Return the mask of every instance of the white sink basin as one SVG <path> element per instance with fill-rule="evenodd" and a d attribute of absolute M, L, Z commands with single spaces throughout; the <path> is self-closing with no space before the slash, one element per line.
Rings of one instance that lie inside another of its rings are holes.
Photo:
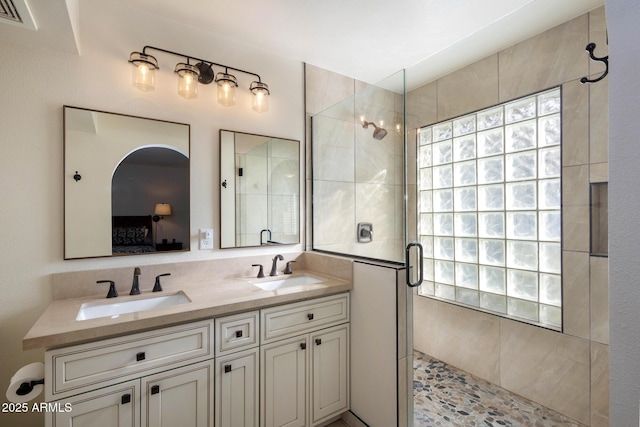
<path fill-rule="evenodd" d="M 269 291 L 274 290 L 296 286 L 307 285 L 319 283 L 324 280 L 313 276 L 305 275 L 300 276 L 296 276 L 273 280 L 257 281 L 250 281 L 253 285 L 261 289 Z"/>
<path fill-rule="evenodd" d="M 192 301 L 181 291 L 174 294 L 168 295 L 142 297 L 122 302 L 115 301 L 111 301 L 106 302 L 102 301 L 82 304 L 75 320 L 86 320 L 105 317 L 117 317 L 122 314 L 150 310 L 163 307 L 167 307 L 182 304 L 189 303 Z"/>

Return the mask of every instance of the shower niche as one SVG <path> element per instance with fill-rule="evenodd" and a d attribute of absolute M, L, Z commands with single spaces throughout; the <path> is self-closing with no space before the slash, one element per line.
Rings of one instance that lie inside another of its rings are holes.
<path fill-rule="evenodd" d="M 595 256 L 608 257 L 608 182 L 601 183 L 594 183 L 590 184 L 590 232 L 591 236 L 590 249 L 590 255 Z"/>

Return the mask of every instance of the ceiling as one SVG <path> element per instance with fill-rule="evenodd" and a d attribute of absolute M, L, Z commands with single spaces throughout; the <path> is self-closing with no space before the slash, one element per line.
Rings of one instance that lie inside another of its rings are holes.
<path fill-rule="evenodd" d="M 426 83 L 587 12 L 604 4 L 604 0 L 328 0 L 241 0 L 234 1 L 202 0 L 109 0 L 124 7 L 130 7 L 237 41 L 288 59 L 307 63 L 370 83 L 375 83 L 405 68 L 410 87 Z M 74 32 L 74 17 L 78 15 L 77 7 L 84 7 L 81 0 L 27 0 L 42 34 L 15 35 L 16 31 L 29 31 L 0 24 L 0 41 L 18 37 L 24 44 L 26 36 L 41 47 L 77 52 L 78 35 Z"/>

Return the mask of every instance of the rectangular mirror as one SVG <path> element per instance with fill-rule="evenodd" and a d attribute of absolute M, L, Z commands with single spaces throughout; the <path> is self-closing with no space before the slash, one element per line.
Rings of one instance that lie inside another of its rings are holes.
<path fill-rule="evenodd" d="M 296 244 L 300 242 L 300 227 L 299 218 L 300 206 L 299 171 L 300 167 L 299 158 L 300 154 L 299 141 L 225 130 L 220 130 L 220 164 L 221 248 L 226 248 L 286 244 Z"/>
<path fill-rule="evenodd" d="M 64 110 L 64 160 L 65 234 L 64 249 L 65 259 L 129 255 L 170 251 L 189 251 L 190 233 L 189 171 L 190 125 L 66 106 Z"/>

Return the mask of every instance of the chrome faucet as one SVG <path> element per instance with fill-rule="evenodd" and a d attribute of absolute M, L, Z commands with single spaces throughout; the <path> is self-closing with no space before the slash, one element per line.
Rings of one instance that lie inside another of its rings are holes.
<path fill-rule="evenodd" d="M 277 255 L 273 258 L 272 270 L 271 268 L 270 276 L 276 276 L 278 275 L 277 266 L 277 261 L 280 260 L 284 260 L 284 258 L 281 254 Z"/>
<path fill-rule="evenodd" d="M 140 268 L 136 267 L 134 270 L 134 273 L 132 287 L 130 293 L 130 295 L 137 295 L 141 293 L 139 287 L 139 281 L 138 277 L 141 273 Z"/>

